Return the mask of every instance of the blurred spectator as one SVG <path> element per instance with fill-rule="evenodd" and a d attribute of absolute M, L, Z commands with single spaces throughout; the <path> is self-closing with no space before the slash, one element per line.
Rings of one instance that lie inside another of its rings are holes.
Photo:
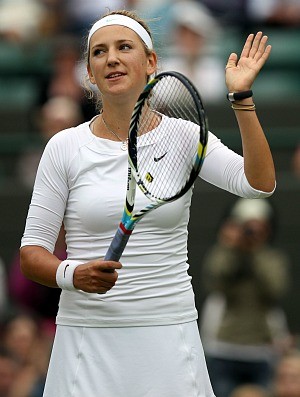
<path fill-rule="evenodd" d="M 248 0 L 196 0 L 200 3 L 208 7 L 217 20 L 220 22 L 223 27 L 237 29 L 243 32 L 248 25 L 248 9 L 247 11 Z"/>
<path fill-rule="evenodd" d="M 40 0 L 40 4 L 41 2 L 45 8 L 46 12 L 45 16 L 41 24 L 41 29 L 42 36 L 47 37 L 54 37 L 64 32 L 65 16 L 65 12 L 64 7 L 61 0 Z"/>
<path fill-rule="evenodd" d="M 72 36 L 58 36 L 53 46 L 52 75 L 51 75 L 45 90 L 45 100 L 55 96 L 68 96 L 80 102 L 83 93 L 76 74 L 76 67 L 80 59 L 80 48 L 76 39 Z"/>
<path fill-rule="evenodd" d="M 10 319 L 5 326 L 3 334 L 3 346 L 7 349 L 17 362 L 19 366 L 19 370 L 14 378 L 10 393 L 7 397 L 42 397 L 45 380 L 45 376 L 50 355 L 51 344 L 53 340 L 44 337 L 41 333 L 39 328 L 39 324 L 34 318 L 24 314 L 19 314 Z"/>
<path fill-rule="evenodd" d="M 53 97 L 62 96 L 69 97 L 76 101 L 81 108 L 81 111 L 85 120 L 90 120 L 94 115 L 94 105 L 87 100 L 82 84 L 83 76 L 86 72 L 82 71 L 81 60 L 81 51 L 79 42 L 77 38 L 69 35 L 57 36 L 53 43 L 53 47 L 51 49 L 52 56 L 51 65 L 51 72 L 41 84 L 40 105 L 44 104 L 48 100 Z"/>
<path fill-rule="evenodd" d="M 232 208 L 229 215 L 222 224 L 218 233 L 218 241 L 205 256 L 203 265 L 204 279 L 208 293 L 207 299 L 203 309 L 202 322 L 202 336 L 207 358 L 207 363 L 213 387 L 217 396 L 228 397 L 233 390 L 240 385 L 247 383 L 256 384 L 267 388 L 272 378 L 274 359 L 288 348 L 291 341 L 285 316 L 281 306 L 281 301 L 289 285 L 289 262 L 286 254 L 271 246 L 271 241 L 274 234 L 274 210 L 267 199 L 239 199 Z"/>
<path fill-rule="evenodd" d="M 103 14 L 107 12 L 122 8 L 126 8 L 126 1 L 118 0 L 84 0 L 86 1 L 78 0 L 65 0 L 65 5 L 64 5 L 66 12 L 66 30 L 77 35 L 81 37 L 87 33 L 93 23 Z"/>
<path fill-rule="evenodd" d="M 276 367 L 273 386 L 273 397 L 300 397 L 300 352 L 297 350 L 290 352 L 280 360 Z"/>
<path fill-rule="evenodd" d="M 259 0 L 248 0 L 248 10 L 249 18 L 251 21 L 260 25 L 268 26 L 289 27 L 296 27 L 300 25 L 300 4 L 299 0 L 267 0 L 263 1 Z"/>
<path fill-rule="evenodd" d="M 173 5 L 171 12 L 172 27 L 170 34 L 171 45 L 169 50 L 162 55 L 161 66 L 162 70 L 174 70 L 182 73 L 188 77 L 195 85 L 199 90 L 202 97 L 205 102 L 217 100 L 224 97 L 226 89 L 224 77 L 224 62 L 211 53 L 211 47 L 220 32 L 217 22 L 211 15 L 207 9 L 194 1 L 180 1 Z"/>
<path fill-rule="evenodd" d="M 207 6 L 224 27 L 233 28 L 245 31 L 273 26 L 282 27 L 292 27 L 299 26 L 300 20 L 300 5 L 299 0 L 229 0 L 225 1 L 221 0 L 199 0 L 197 1 Z"/>
<path fill-rule="evenodd" d="M 43 138 L 44 142 L 46 142 L 59 131 L 75 126 L 82 121 L 83 117 L 80 107 L 77 102 L 68 96 L 53 96 L 43 105 L 36 121 L 36 123 Z"/>
<path fill-rule="evenodd" d="M 0 349 L 0 397 L 10 397 L 11 395 L 12 389 L 19 370 L 19 365 L 17 361 L 14 356 L 10 353 L 8 349 L 4 348 L 1 344 Z"/>
<path fill-rule="evenodd" d="M 71 97 L 65 96 L 54 96 L 49 99 L 41 108 L 36 117 L 36 123 L 40 136 L 40 144 L 26 149 L 21 154 L 17 166 L 17 176 L 21 184 L 30 190 L 32 190 L 38 165 L 45 145 L 51 137 L 61 130 L 75 126 L 83 120 L 83 116 L 78 102 Z"/>
<path fill-rule="evenodd" d="M 268 391 L 260 386 L 249 384 L 250 385 L 245 385 L 237 387 L 230 395 L 230 397 L 271 397 Z"/>
<path fill-rule="evenodd" d="M 126 5 L 124 7 L 125 9 L 135 11 L 139 13 L 138 11 L 141 6 L 142 6 L 143 0 L 126 0 Z M 164 2 L 165 0 L 161 1 L 160 0 L 160 4 Z M 153 2 L 151 2 L 151 7 L 153 4 Z M 154 4 L 155 2 L 155 0 L 154 0 Z M 149 9 L 149 4 L 148 7 Z"/>
<path fill-rule="evenodd" d="M 0 3 L 0 36 L 4 37 L 6 40 L 20 42 L 29 42 L 34 41 L 40 36 L 42 24 L 46 17 L 46 9 L 40 1 L 36 0 L 2 0 Z"/>
<path fill-rule="evenodd" d="M 163 56 L 169 42 L 171 34 L 172 22 L 172 8 L 179 1 L 167 0 L 151 0 L 151 7 L 148 2 L 141 0 L 132 0 L 128 2 L 127 8 L 135 11 L 145 19 L 152 32 L 153 37 L 155 45 L 157 51 L 159 56 Z"/>
<path fill-rule="evenodd" d="M 30 363 L 32 351 L 37 341 L 38 335 L 38 325 L 34 318 L 28 315 L 22 314 L 17 314 L 10 317 L 4 327 L 2 339 L 4 344 L 7 349 L 17 360 L 21 365 L 26 365 Z"/>

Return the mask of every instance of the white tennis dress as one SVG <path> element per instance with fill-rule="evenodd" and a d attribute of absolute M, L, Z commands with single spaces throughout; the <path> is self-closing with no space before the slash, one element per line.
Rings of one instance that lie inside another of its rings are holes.
<path fill-rule="evenodd" d="M 148 214 L 135 228 L 121 259 L 122 265 L 116 285 L 104 295 L 86 293 L 82 291 L 62 291 L 57 318 L 58 326 L 49 368 L 44 397 L 213 397 L 196 323 L 197 315 L 187 260 L 187 229 L 192 193 L 192 189 L 182 197 Z M 68 259 L 85 262 L 104 256 L 120 221 L 124 205 L 127 177 L 127 153 L 121 149 L 120 143 L 96 137 L 91 131 L 87 121 L 77 127 L 62 131 L 54 136 L 47 144 L 39 167 L 21 245 L 39 245 L 52 252 L 63 220 L 66 231 Z M 209 182 L 242 197 L 265 197 L 271 194 L 255 190 L 249 185 L 244 174 L 242 157 L 231 151 L 210 132 L 207 154 L 200 176 Z M 141 209 L 150 201 L 137 189 L 135 209 Z M 163 121 L 158 128 L 163 128 Z"/>

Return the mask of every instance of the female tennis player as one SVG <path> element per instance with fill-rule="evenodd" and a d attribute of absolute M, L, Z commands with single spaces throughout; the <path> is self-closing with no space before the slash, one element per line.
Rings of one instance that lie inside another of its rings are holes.
<path fill-rule="evenodd" d="M 179 199 L 152 212 L 137 225 L 127 245 L 120 262 L 102 260 L 106 253 L 122 214 L 127 180 L 127 155 L 126 145 L 131 115 L 136 102 L 147 81 L 157 70 L 157 59 L 149 29 L 135 14 L 127 11 L 115 11 L 97 21 L 91 29 L 87 42 L 87 69 L 90 82 L 98 88 L 99 111 L 91 121 L 60 132 L 48 142 L 40 162 L 21 246 L 21 268 L 27 277 L 39 283 L 62 290 L 57 317 L 57 329 L 43 397 L 89 396 L 122 397 L 213 397 L 197 326 L 197 314 L 187 261 L 187 229 L 192 189 Z M 275 174 L 271 152 L 256 114 L 251 91 L 252 84 L 269 55 L 271 47 L 266 44 L 268 38 L 260 33 L 248 36 L 240 57 L 233 53 L 229 57 L 226 67 L 226 84 L 240 130 L 243 147 L 243 158 L 223 145 L 213 133 L 209 133 L 207 153 L 199 176 L 207 181 L 238 196 L 254 198 L 271 196 L 275 188 Z M 62 222 L 65 226 L 68 258 L 62 262 L 52 254 Z M 144 206 L 148 199 L 137 190 L 136 204 Z"/>

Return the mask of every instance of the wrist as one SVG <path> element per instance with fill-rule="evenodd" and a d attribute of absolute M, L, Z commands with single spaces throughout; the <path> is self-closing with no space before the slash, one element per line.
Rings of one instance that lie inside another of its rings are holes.
<path fill-rule="evenodd" d="M 231 102 L 231 105 L 249 105 L 249 106 L 254 104 L 253 98 L 251 97 L 252 98 L 248 98 Z"/>
<path fill-rule="evenodd" d="M 74 272 L 77 267 L 81 264 L 81 262 L 67 259 L 67 260 L 62 261 L 59 265 L 56 272 L 56 282 L 59 287 L 63 290 L 66 290 L 73 291 L 77 290 L 74 285 Z"/>
<path fill-rule="evenodd" d="M 253 94 L 252 90 L 248 90 L 244 91 L 234 92 L 230 92 L 227 94 L 227 98 L 230 102 L 234 102 L 241 101 L 247 99 L 252 98 Z"/>
<path fill-rule="evenodd" d="M 238 111 L 255 111 L 256 109 L 256 107 L 254 103 L 253 102 L 249 104 L 241 103 L 232 102 L 231 107 L 233 110 Z"/>

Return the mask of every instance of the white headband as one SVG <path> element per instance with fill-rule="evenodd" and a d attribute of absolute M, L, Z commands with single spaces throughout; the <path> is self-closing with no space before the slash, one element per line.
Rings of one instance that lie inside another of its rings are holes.
<path fill-rule="evenodd" d="M 127 27 L 134 31 L 140 37 L 147 47 L 148 49 L 153 50 L 153 44 L 150 36 L 144 27 L 139 23 L 133 19 L 129 17 L 123 15 L 117 14 L 113 14 L 115 15 L 110 15 L 103 18 L 97 21 L 92 27 L 89 33 L 88 40 L 88 47 L 90 44 L 90 40 L 93 34 L 99 29 L 106 26 L 115 25 L 119 25 Z"/>

